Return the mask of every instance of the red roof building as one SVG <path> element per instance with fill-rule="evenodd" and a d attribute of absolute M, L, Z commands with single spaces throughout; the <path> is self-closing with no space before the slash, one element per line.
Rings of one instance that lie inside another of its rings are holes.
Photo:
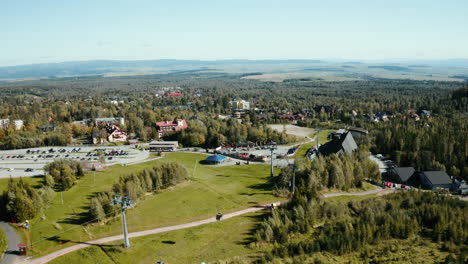
<path fill-rule="evenodd" d="M 182 93 L 176 92 L 174 93 L 168 93 L 167 96 L 175 97 L 182 96 Z"/>
<path fill-rule="evenodd" d="M 159 137 L 164 137 L 164 135 L 168 133 L 182 130 L 187 128 L 188 126 L 186 120 L 182 119 L 177 119 L 173 121 L 167 121 L 157 122 L 156 124 L 156 128 L 158 131 Z"/>

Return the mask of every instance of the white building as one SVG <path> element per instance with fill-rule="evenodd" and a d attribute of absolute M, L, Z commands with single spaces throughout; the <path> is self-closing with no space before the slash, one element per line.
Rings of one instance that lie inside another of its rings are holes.
<path fill-rule="evenodd" d="M 250 110 L 250 102 L 241 99 L 239 100 L 234 100 L 229 102 L 230 106 L 234 109 L 239 110 Z"/>
<path fill-rule="evenodd" d="M 11 123 L 12 123 L 16 131 L 22 129 L 23 125 L 24 125 L 24 121 L 22 120 L 15 120 L 11 121 L 10 119 L 0 119 L 0 128 L 5 129 L 7 129 Z"/>

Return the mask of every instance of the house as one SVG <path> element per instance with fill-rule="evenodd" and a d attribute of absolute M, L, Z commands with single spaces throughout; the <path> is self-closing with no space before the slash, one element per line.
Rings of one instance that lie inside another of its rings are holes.
<path fill-rule="evenodd" d="M 282 115 L 278 115 L 278 117 L 280 120 L 284 120 L 290 122 L 288 123 L 296 124 L 297 122 L 297 121 L 294 115 L 288 114 L 280 114 Z"/>
<path fill-rule="evenodd" d="M 431 111 L 427 110 L 421 110 L 420 115 L 425 118 L 427 118 L 431 117 Z"/>
<path fill-rule="evenodd" d="M 408 182 L 410 179 L 415 173 L 415 169 L 412 167 L 393 167 L 395 168 L 391 168 L 388 172 L 388 174 L 395 182 L 400 183 L 408 183 Z"/>
<path fill-rule="evenodd" d="M 318 151 L 319 155 L 328 156 L 328 155 L 337 154 L 337 155 L 343 152 L 349 155 L 351 155 L 354 151 L 358 149 L 358 147 L 351 133 L 349 132 L 348 132 L 344 134 L 338 134 L 334 133 L 331 141 L 324 144 L 319 147 Z"/>
<path fill-rule="evenodd" d="M 451 190 L 455 191 L 460 195 L 464 195 L 468 194 L 468 184 L 463 179 L 459 178 L 455 178 L 453 181 Z"/>
<path fill-rule="evenodd" d="M 241 99 L 239 100 L 234 100 L 229 102 L 230 107 L 237 110 L 250 110 L 250 102 Z"/>
<path fill-rule="evenodd" d="M 182 119 L 177 119 L 173 121 L 167 121 L 157 122 L 156 124 L 156 128 L 160 137 L 164 137 L 167 133 L 178 131 L 185 129 L 188 127 L 186 120 Z"/>
<path fill-rule="evenodd" d="M 110 142 L 122 142 L 127 140 L 128 135 L 117 126 L 109 123 L 105 126 L 105 129 L 107 133 L 107 140 Z"/>
<path fill-rule="evenodd" d="M 176 150 L 178 146 L 178 141 L 153 141 L 149 143 L 149 151 L 152 152 L 171 152 Z"/>
<path fill-rule="evenodd" d="M 452 181 L 448 174 L 444 171 L 425 171 L 418 174 L 420 182 L 422 186 L 428 189 L 436 189 L 441 188 L 446 189 L 450 189 L 452 185 Z"/>
<path fill-rule="evenodd" d="M 175 93 L 168 93 L 167 96 L 172 97 L 178 97 L 182 96 L 182 93 L 178 92 L 173 92 Z"/>
<path fill-rule="evenodd" d="M 105 135 L 105 139 L 103 135 L 102 137 L 102 132 L 100 131 L 94 131 L 92 134 L 92 138 L 93 144 L 102 144 L 108 142 L 123 142 L 127 140 L 128 136 L 128 135 L 117 126 L 110 123 L 109 123 L 104 127 Z"/>
<path fill-rule="evenodd" d="M 385 122 L 389 121 L 389 115 L 385 112 L 377 112 L 375 115 L 376 117 L 381 119 L 381 120 Z"/>

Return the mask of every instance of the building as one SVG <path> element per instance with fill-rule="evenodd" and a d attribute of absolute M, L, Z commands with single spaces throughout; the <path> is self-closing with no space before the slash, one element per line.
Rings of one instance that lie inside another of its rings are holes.
<path fill-rule="evenodd" d="M 149 151 L 152 152 L 171 152 L 176 150 L 178 146 L 178 141 L 153 141 L 149 143 Z"/>
<path fill-rule="evenodd" d="M 24 124 L 23 120 L 16 120 L 4 119 L 0 119 L 0 128 L 3 129 L 7 129 L 10 125 L 12 123 L 15 130 L 21 130 Z"/>
<path fill-rule="evenodd" d="M 319 155 L 328 156 L 334 154 L 347 153 L 345 154 L 351 155 L 354 151 L 358 149 L 358 147 L 351 133 L 349 132 L 348 132 L 344 134 L 338 134 L 336 133 L 332 134 L 332 140 L 320 146 L 318 150 Z"/>
<path fill-rule="evenodd" d="M 231 108 L 238 110 L 250 110 L 250 102 L 241 99 L 239 100 L 234 100 L 229 102 Z"/>
<path fill-rule="evenodd" d="M 92 138 L 93 144 L 102 144 L 108 142 L 122 142 L 127 141 L 128 135 L 117 126 L 110 123 L 108 123 L 103 130 L 105 132 L 98 131 L 94 131 L 92 135 Z M 104 135 L 102 134 L 105 133 Z"/>
<path fill-rule="evenodd" d="M 398 183 L 404 183 L 406 184 L 415 173 L 415 169 L 412 167 L 396 167 L 389 170 L 388 175 Z"/>
<path fill-rule="evenodd" d="M 225 161 L 226 160 L 226 156 L 221 155 L 217 154 L 210 156 L 205 160 L 209 163 L 212 164 L 219 164 Z"/>
<path fill-rule="evenodd" d="M 452 181 L 448 174 L 444 171 L 425 171 L 418 174 L 421 185 L 425 188 L 430 189 L 439 189 L 437 188 L 450 189 L 452 186 Z"/>
<path fill-rule="evenodd" d="M 182 119 L 177 119 L 173 121 L 167 121 L 157 122 L 156 124 L 156 128 L 158 132 L 160 138 L 169 133 L 182 130 L 187 128 L 188 126 L 186 120 Z"/>
<path fill-rule="evenodd" d="M 125 125 L 125 119 L 122 117 L 112 117 L 108 118 L 98 118 L 94 119 L 95 123 L 95 125 L 98 125 L 102 123 L 112 123 L 121 125 Z M 90 124 L 94 120 L 90 119 L 84 119 L 86 120 L 73 121 L 73 124 L 77 124 L 86 125 Z"/>
<path fill-rule="evenodd" d="M 367 130 L 360 128 L 350 127 L 352 128 L 348 128 L 348 131 L 351 132 L 351 133 L 354 138 L 358 137 L 362 135 L 368 135 L 369 132 Z"/>
<path fill-rule="evenodd" d="M 121 130 L 118 126 L 108 123 L 105 127 L 105 129 L 107 133 L 107 140 L 110 142 L 122 142 L 127 140 L 128 136 L 125 132 Z"/>

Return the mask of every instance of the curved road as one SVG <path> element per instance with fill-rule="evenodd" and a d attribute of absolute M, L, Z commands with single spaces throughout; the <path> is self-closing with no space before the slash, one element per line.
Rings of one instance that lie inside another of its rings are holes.
<path fill-rule="evenodd" d="M 35 259 L 24 259 L 20 263 L 29 264 L 44 264 L 54 259 L 77 250 L 94 245 L 97 245 L 123 239 L 123 235 L 117 235 L 115 236 L 107 237 L 79 244 L 59 250 L 39 258 Z M 216 222 L 215 216 L 207 219 L 178 225 L 159 228 L 129 233 L 129 237 L 131 238 L 155 234 L 166 232 L 198 226 L 210 223 Z M 379 193 L 381 195 L 394 191 L 390 189 L 383 189 L 379 187 L 379 188 L 369 191 L 354 193 L 342 193 L 324 194 L 323 197 L 326 198 L 340 196 L 360 196 Z M 269 208 L 271 204 L 252 207 L 246 209 L 223 215 L 223 219 L 228 219 L 237 216 Z M 286 201 L 276 202 L 279 203 L 283 203 Z"/>
<path fill-rule="evenodd" d="M 8 223 L 1 221 L 0 223 L 0 227 L 4 232 L 8 240 L 8 244 L 7 248 L 5 252 L 0 252 L 0 258 L 3 253 L 6 253 L 0 261 L 0 264 L 11 264 L 15 263 L 15 260 L 19 259 L 19 258 L 18 254 L 17 256 L 18 250 L 17 244 L 21 243 L 20 242 L 20 238 L 19 237 L 15 231 Z"/>

